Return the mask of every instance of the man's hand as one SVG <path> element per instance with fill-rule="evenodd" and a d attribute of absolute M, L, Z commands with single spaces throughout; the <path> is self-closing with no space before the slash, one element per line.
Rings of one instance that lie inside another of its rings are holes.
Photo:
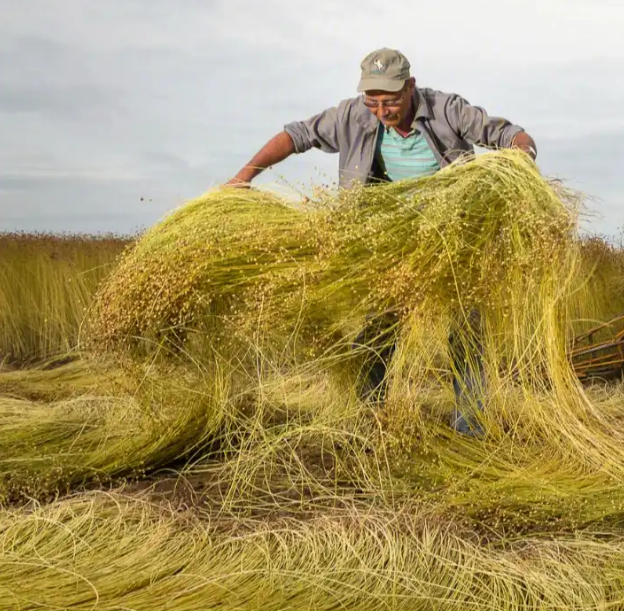
<path fill-rule="evenodd" d="M 224 187 L 236 188 L 243 189 L 251 189 L 251 184 L 249 181 L 239 178 L 236 176 L 226 183 L 225 183 Z"/>
<path fill-rule="evenodd" d="M 265 169 L 269 168 L 285 159 L 295 153 L 295 148 L 294 143 L 290 135 L 284 131 L 272 138 L 234 178 L 227 182 L 224 186 L 229 187 L 248 189 L 251 187 L 251 182 Z"/>
<path fill-rule="evenodd" d="M 525 132 L 519 132 L 513 140 L 512 147 L 521 149 L 526 153 L 534 160 L 536 160 L 537 154 L 536 146 L 535 142 L 532 137 Z"/>

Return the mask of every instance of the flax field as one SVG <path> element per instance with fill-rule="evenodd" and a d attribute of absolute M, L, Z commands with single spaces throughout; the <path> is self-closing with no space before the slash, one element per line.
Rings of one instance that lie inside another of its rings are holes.
<path fill-rule="evenodd" d="M 624 248 L 612 240 L 580 232 L 585 196 L 546 176 L 522 152 L 503 151 L 460 161 L 429 178 L 338 192 L 318 189 L 306 203 L 287 200 L 269 190 L 216 189 L 176 209 L 139 236 L 0 235 L 0 610 L 194 611 L 221 610 L 624 610 L 624 289 Z M 371 383 L 382 362 L 387 363 L 382 384 Z"/>

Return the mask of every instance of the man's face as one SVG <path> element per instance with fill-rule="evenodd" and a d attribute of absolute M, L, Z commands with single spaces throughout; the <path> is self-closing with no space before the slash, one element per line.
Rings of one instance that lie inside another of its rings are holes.
<path fill-rule="evenodd" d="M 401 124 L 410 111 L 412 102 L 413 83 L 410 78 L 406 83 L 403 89 L 398 92 L 392 92 L 373 90 L 364 92 L 364 103 L 383 125 L 390 127 L 395 127 Z"/>

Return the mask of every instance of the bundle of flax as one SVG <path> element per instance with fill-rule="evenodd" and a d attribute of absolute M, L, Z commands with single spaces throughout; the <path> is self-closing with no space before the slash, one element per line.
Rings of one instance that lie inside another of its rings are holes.
<path fill-rule="evenodd" d="M 502 151 L 450 166 L 431 178 L 371 186 L 322 197 L 316 208 L 308 214 L 287 205 L 273 195 L 256 191 L 218 190 L 183 207 L 145 235 L 138 245 L 123 257 L 120 267 L 97 298 L 95 336 L 109 345 L 130 345 L 140 338 L 158 341 L 164 337 L 185 340 L 188 329 L 206 331 L 214 341 L 224 329 L 224 320 L 237 321 L 231 328 L 241 329 L 250 320 L 267 335 L 292 334 L 302 326 L 311 327 L 315 335 L 334 342 L 336 328 L 343 328 L 368 313 L 390 309 L 403 314 L 434 307 L 443 315 L 451 307 L 464 311 L 472 307 L 525 310 L 518 298 L 538 294 L 545 278 L 569 268 L 575 227 L 574 196 L 544 180 L 532 160 L 522 152 Z"/>
<path fill-rule="evenodd" d="M 275 319 L 301 316 L 301 302 L 306 304 L 306 315 L 312 317 L 324 313 L 324 322 L 349 333 L 361 327 L 365 318 L 382 312 L 395 327 L 389 341 L 401 335 L 409 345 L 411 375 L 423 378 L 441 365 L 431 360 L 444 350 L 452 321 L 468 321 L 476 310 L 484 325 L 482 341 L 495 376 L 502 365 L 506 376 L 521 376 L 528 386 L 570 373 L 564 354 L 571 298 L 579 281 L 579 247 L 576 232 L 579 196 L 542 176 L 534 162 L 520 151 L 501 151 L 454 164 L 428 178 L 364 187 L 343 193 L 339 198 L 325 197 L 314 224 L 320 250 L 315 271 L 307 275 L 308 284 L 273 300 Z M 458 324 L 456 340 L 470 351 L 474 343 L 474 330 L 470 324 Z M 374 333 L 370 334 L 377 350 L 383 349 Z"/>
<path fill-rule="evenodd" d="M 125 253 L 116 272 L 100 292 L 96 300 L 94 324 L 90 330 L 92 338 L 106 346 L 134 346 L 142 340 L 158 342 L 164 339 L 185 340 L 188 330 L 203 330 L 209 332 L 214 340 L 223 326 L 215 321 L 234 315 L 251 293 L 258 297 L 269 277 L 287 278 L 296 273 L 297 266 L 315 252 L 315 244 L 301 224 L 303 214 L 271 194 L 255 191 L 225 189 L 215 191 L 178 209 L 144 235 L 137 245 Z"/>
<path fill-rule="evenodd" d="M 22 502 L 27 499 L 45 499 L 88 485 L 107 485 L 115 479 L 141 477 L 158 467 L 165 466 L 191 452 L 205 447 L 212 441 L 231 412 L 223 387 L 219 386 L 219 377 L 214 373 L 203 381 L 196 379 L 188 381 L 178 371 L 167 374 L 136 371 L 137 380 L 126 379 L 108 388 L 57 401 L 34 401 L 0 396 L 0 506 L 10 502 Z"/>
<path fill-rule="evenodd" d="M 465 305 L 487 303 L 492 295 L 492 287 L 515 280 L 522 275 L 539 275 L 566 254 L 575 238 L 578 196 L 543 178 L 534 162 L 525 154 L 515 151 L 501 151 L 480 156 L 470 161 L 458 162 L 427 178 L 363 187 L 343 193 L 339 200 L 325 197 L 317 226 L 325 269 L 318 282 L 319 300 L 330 298 L 337 302 L 339 295 L 344 294 L 349 305 L 363 299 L 368 307 L 390 305 L 407 310 L 426 298 L 446 303 L 461 299 Z"/>

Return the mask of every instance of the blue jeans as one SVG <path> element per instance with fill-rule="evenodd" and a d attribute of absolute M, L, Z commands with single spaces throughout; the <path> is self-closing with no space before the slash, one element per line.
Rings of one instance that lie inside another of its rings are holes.
<path fill-rule="evenodd" d="M 482 345 L 480 339 L 480 317 L 478 311 L 471 311 L 467 317 L 457 318 L 453 323 L 449 338 L 450 353 L 453 365 L 453 386 L 455 401 L 451 426 L 456 432 L 472 436 L 481 436 L 485 433 L 478 419 L 478 413 L 483 411 L 483 395 L 485 391 L 485 380 L 482 357 Z M 396 348 L 396 325 L 399 319 L 392 313 L 386 313 L 379 316 L 368 317 L 367 324 L 354 341 L 354 347 L 366 346 L 369 350 L 365 360 L 359 385 L 359 393 L 362 400 L 383 403 L 387 389 L 387 368 Z"/>

